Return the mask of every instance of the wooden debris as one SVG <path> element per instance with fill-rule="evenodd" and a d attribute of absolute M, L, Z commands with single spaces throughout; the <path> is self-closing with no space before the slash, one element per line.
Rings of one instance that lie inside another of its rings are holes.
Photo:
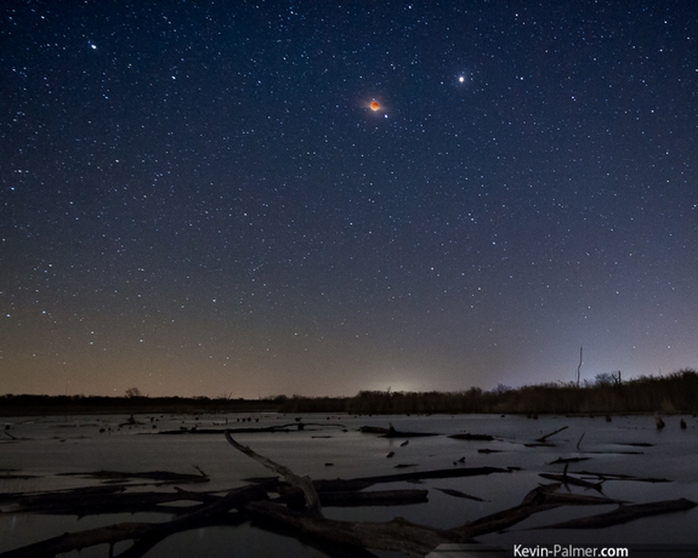
<path fill-rule="evenodd" d="M 458 440 L 475 441 L 492 441 L 496 439 L 493 436 L 485 434 L 460 433 L 459 433 L 452 435 L 448 436 L 449 438 Z"/>
<path fill-rule="evenodd" d="M 353 490 L 345 491 L 328 491 L 320 492 L 319 496 L 322 506 L 333 507 L 378 506 L 400 506 L 428 502 L 428 490 L 416 490 L 404 489 L 402 490 L 387 490 L 357 491 Z M 303 494 L 299 492 L 285 493 L 276 501 L 284 503 L 295 509 L 300 509 L 298 505 L 303 499 Z"/>
<path fill-rule="evenodd" d="M 158 434 L 169 435 L 198 434 L 211 434 L 220 435 L 228 432 L 232 434 L 245 433 L 277 433 L 284 432 L 303 431 L 307 427 L 315 426 L 321 429 L 327 427 L 346 428 L 344 425 L 336 423 L 304 423 L 299 421 L 280 425 L 276 425 L 265 427 L 249 427 L 227 428 L 204 428 L 192 427 L 190 428 L 182 427 L 176 430 L 171 430 L 159 431 Z"/>
<path fill-rule="evenodd" d="M 225 432 L 225 439 L 236 449 L 266 467 L 283 476 L 289 484 L 302 490 L 304 494 L 306 503 L 306 513 L 310 516 L 321 516 L 321 506 L 318 494 L 311 480 L 307 477 L 301 477 L 295 474 L 288 468 L 275 462 L 268 458 L 258 454 L 246 446 L 244 446 L 233 439 L 229 432 Z"/>
<path fill-rule="evenodd" d="M 58 476 L 74 476 L 86 478 L 101 479 L 108 482 L 125 482 L 134 479 L 144 479 L 158 481 L 163 484 L 180 483 L 196 483 L 207 482 L 211 479 L 200 470 L 200 475 L 176 473 L 165 471 L 154 471 L 131 473 L 105 470 L 82 473 L 59 473 Z"/>
<path fill-rule="evenodd" d="M 568 427 L 569 426 L 564 426 L 560 428 L 541 437 L 536 439 L 535 441 L 538 442 L 543 443 L 547 441 L 547 439 L 555 435 L 560 432 L 565 431 Z"/>
<path fill-rule="evenodd" d="M 172 492 L 130 492 L 125 490 L 135 485 L 116 484 L 45 493 L 0 494 L 0 505 L 15 506 L 21 512 L 87 514 L 154 511 L 172 514 L 173 520 L 160 523 L 124 523 L 63 535 L 0 554 L 0 558 L 52 556 L 101 544 L 110 544 L 112 557 L 114 544 L 132 539 L 135 543 L 116 558 L 136 558 L 142 556 L 158 542 L 171 534 L 189 529 L 217 525 L 233 524 L 251 517 L 315 544 L 325 543 L 350 547 L 356 556 L 367 556 L 365 549 L 394 551 L 409 556 L 422 557 L 443 543 L 468 543 L 478 536 L 507 529 L 534 514 L 561 506 L 619 504 L 618 508 L 611 512 L 552 525 L 547 528 L 596 528 L 623 523 L 642 517 L 691 509 L 698 504 L 685 499 L 630 505 L 602 496 L 560 492 L 560 487 L 571 484 L 589 488 L 598 488 L 606 480 L 639 480 L 659 482 L 667 479 L 640 479 L 628 476 L 583 472 L 568 474 L 566 465 L 563 474 L 541 473 L 543 477 L 557 482 L 537 487 L 528 493 L 518 505 L 447 530 L 412 523 L 401 518 L 386 522 L 341 521 L 325 518 L 322 506 L 402 505 L 427 501 L 428 490 L 363 490 L 375 484 L 395 482 L 416 482 L 428 479 L 453 478 L 513 472 L 516 468 L 478 467 L 416 471 L 355 479 L 313 480 L 295 474 L 289 469 L 239 443 L 227 431 L 225 437 L 234 448 L 281 476 L 252 479 L 257 482 L 222 494 L 210 492 L 193 492 L 177 488 Z M 130 474 L 98 471 L 93 478 L 124 480 L 134 478 L 147 479 L 153 483 L 168 482 L 173 474 L 160 471 Z M 479 501 L 485 500 L 450 488 L 436 488 L 441 492 L 456 497 Z M 597 484 L 582 478 L 581 474 L 598 478 Z M 200 469 L 200 475 L 187 475 L 183 482 L 189 477 L 208 478 Z M 184 508 L 173 503 L 183 501 L 193 502 Z"/>
<path fill-rule="evenodd" d="M 436 489 L 442 492 L 451 496 L 472 500 L 480 502 L 484 502 L 489 501 L 478 497 L 464 493 L 458 490 L 447 488 L 440 488 L 436 487 Z"/>
<path fill-rule="evenodd" d="M 243 509 L 255 516 L 280 523 L 292 529 L 295 533 L 352 547 L 394 551 L 416 558 L 422 558 L 439 545 L 446 543 L 470 542 L 469 540 L 453 532 L 415 524 L 399 517 L 387 522 L 338 521 L 322 517 L 314 517 L 270 502 L 254 501 L 246 504 Z"/>
<path fill-rule="evenodd" d="M 20 473 L 18 469 L 0 469 L 0 480 L 26 480 L 36 478 L 41 478 L 36 475 L 24 474 Z"/>
<path fill-rule="evenodd" d="M 566 485 L 573 485 L 591 489 L 601 492 L 602 490 L 602 481 L 594 483 L 574 477 L 569 476 L 565 474 L 539 473 L 539 476 L 546 479 L 556 481 Z"/>
<path fill-rule="evenodd" d="M 642 455 L 645 453 L 641 451 L 587 451 L 583 453 L 589 454 L 598 455 Z"/>
<path fill-rule="evenodd" d="M 220 496 L 205 492 L 191 492 L 180 490 L 173 492 L 127 492 L 122 485 L 108 485 L 106 486 L 92 486 L 46 492 L 10 493 L 0 494 L 0 506 L 13 506 L 17 511 L 44 514 L 85 516 L 95 514 L 118 513 L 132 513 L 136 511 L 170 512 L 180 513 L 187 510 L 180 507 L 170 508 L 166 504 L 184 500 L 206 504 L 218 500 Z"/>
<path fill-rule="evenodd" d="M 359 431 L 363 433 L 378 434 L 382 437 L 391 438 L 403 437 L 407 438 L 420 437 L 427 437 L 438 436 L 438 433 L 413 432 L 409 431 L 397 431 L 391 424 L 389 428 L 373 426 L 360 426 Z"/>
<path fill-rule="evenodd" d="M 556 483 L 539 486 L 527 494 L 523 499 L 520 505 L 495 513 L 467 523 L 451 530 L 463 536 L 470 538 L 504 530 L 526 519 L 533 514 L 553 509 L 562 505 L 599 505 L 616 502 L 610 499 L 570 494 L 560 494 L 556 492 L 562 484 Z"/>
<path fill-rule="evenodd" d="M 399 517 L 387 523 L 355 522 L 331 520 L 323 516 L 317 491 L 309 479 L 300 477 L 288 469 L 236 442 L 227 432 L 225 437 L 231 445 L 256 461 L 282 475 L 288 483 L 302 490 L 306 501 L 306 512 L 298 512 L 285 506 L 270 502 L 250 501 L 243 506 L 246 511 L 269 520 L 277 521 L 305 535 L 352 546 L 401 552 L 409 556 L 422 557 L 439 545 L 448 542 L 468 542 L 456 534 L 411 523 Z"/>
<path fill-rule="evenodd" d="M 586 457 L 572 457 L 564 458 L 560 457 L 560 458 L 548 463 L 549 464 L 575 463 L 578 462 L 585 461 L 590 459 L 592 458 Z"/>
<path fill-rule="evenodd" d="M 486 475 L 497 473 L 511 473 L 511 469 L 500 468 L 496 467 L 467 467 L 465 468 L 432 470 L 426 471 L 419 471 L 380 476 L 364 477 L 356 480 L 368 481 L 376 484 L 381 483 L 443 478 L 457 478 L 473 476 Z"/>
<path fill-rule="evenodd" d="M 82 549 L 101 544 L 109 544 L 112 548 L 115 543 L 126 540 L 137 540 L 146 550 L 164 538 L 174 533 L 200 527 L 211 522 L 212 518 L 233 508 L 248 499 L 262 497 L 261 488 L 257 486 L 246 486 L 229 492 L 226 496 L 219 498 L 213 503 L 165 523 L 123 523 L 72 533 L 68 533 L 1 554 L 1 558 L 43 558 Z"/>
<path fill-rule="evenodd" d="M 638 477 L 631 475 L 602 473 L 586 471 L 580 471 L 574 474 L 592 476 L 604 480 L 630 481 L 656 483 L 663 483 L 672 482 L 671 480 L 664 478 L 642 477 Z"/>
<path fill-rule="evenodd" d="M 589 517 L 578 518 L 564 522 L 546 526 L 541 528 L 554 529 L 558 529 L 601 528 L 624 523 L 640 518 L 645 517 L 688 510 L 698 506 L 698 503 L 682 498 L 674 500 L 670 500 L 631 505 L 620 505 L 617 509 L 610 512 Z"/>
<path fill-rule="evenodd" d="M 390 429 L 388 428 L 373 426 L 362 426 L 358 428 L 361 433 L 380 434 L 386 434 L 390 432 Z"/>

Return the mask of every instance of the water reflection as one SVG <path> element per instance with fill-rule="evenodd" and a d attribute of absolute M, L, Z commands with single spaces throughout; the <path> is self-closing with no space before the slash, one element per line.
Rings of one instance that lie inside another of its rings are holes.
<path fill-rule="evenodd" d="M 376 416 L 370 417 L 303 415 L 302 421 L 316 425 L 288 432 L 253 432 L 237 434 L 236 439 L 259 453 L 314 479 L 347 478 L 392 474 L 402 465 L 402 472 L 462 467 L 516 467 L 510 474 L 422 481 L 419 487 L 429 490 L 429 503 L 395 507 L 324 508 L 327 518 L 350 520 L 387 521 L 399 515 L 413 522 L 447 529 L 520 503 L 525 494 L 544 481 L 540 472 L 562 473 L 564 465 L 551 463 L 559 458 L 584 457 L 588 460 L 569 464 L 569 470 L 641 477 L 663 477 L 673 482 L 657 483 L 609 480 L 602 484 L 605 496 L 635 503 L 681 498 L 698 501 L 698 482 L 694 465 L 698 452 L 697 421 L 691 417 L 665 417 L 666 427 L 658 432 L 652 416 L 614 417 L 611 423 L 602 418 L 542 416 L 536 421 L 522 416 L 476 415 L 454 416 Z M 263 427 L 293 423 L 296 417 L 267 413 L 252 417 L 232 415 L 134 417 L 135 424 L 126 424 L 125 416 L 57 417 L 4 419 L 10 426 L 0 451 L 0 492 L 65 489 L 94 484 L 100 481 L 59 475 L 65 473 L 110 470 L 133 472 L 159 470 L 196 474 L 199 469 L 211 478 L 207 485 L 187 485 L 187 490 L 222 490 L 244 485 L 249 477 L 267 476 L 270 472 L 230 447 L 220 434 L 159 435 L 160 431 L 250 426 Z M 534 515 L 507 532 L 481 536 L 479 542 L 501 545 L 558 543 L 654 543 L 673 542 L 698 543 L 695 528 L 698 510 L 638 520 L 630 523 L 596 530 L 546 530 L 539 527 L 571 518 L 601 513 L 615 506 L 593 508 L 565 507 Z M 147 556 L 201 555 L 212 556 L 248 556 L 322 556 L 326 555 L 291 538 L 274 535 L 247 524 L 235 527 L 215 527 L 177 534 L 158 544 Z M 5 514 L 0 517 L 0 552 L 55 535 L 123 521 L 135 521 L 134 516 L 95 516 L 83 518 Z M 389 438 L 358 432 L 360 425 L 387 427 L 391 423 L 397 431 L 440 433 L 433 437 Z M 492 435 L 494 440 L 464 441 L 447 437 L 462 432 Z M 530 447 L 530 442 L 566 425 L 566 429 L 546 440 L 553 445 Z M 455 497 L 437 489 L 455 490 L 478 497 L 481 501 Z M 80 557 L 109 555 L 105 547 L 81 552 Z M 390 488 L 416 488 L 412 483 L 391 483 Z M 164 521 L 168 516 L 145 514 L 149 520 Z M 687 429 L 679 428 L 681 418 L 687 422 Z M 570 487 L 571 491 L 586 493 L 585 489 Z"/>

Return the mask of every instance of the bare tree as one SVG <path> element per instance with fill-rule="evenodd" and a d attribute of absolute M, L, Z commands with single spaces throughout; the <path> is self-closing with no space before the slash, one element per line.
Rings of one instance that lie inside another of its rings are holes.
<path fill-rule="evenodd" d="M 582 359 L 583 347 L 580 347 L 580 355 L 579 364 L 577 368 L 577 388 L 581 387 L 580 386 L 580 372 L 582 364 Z"/>

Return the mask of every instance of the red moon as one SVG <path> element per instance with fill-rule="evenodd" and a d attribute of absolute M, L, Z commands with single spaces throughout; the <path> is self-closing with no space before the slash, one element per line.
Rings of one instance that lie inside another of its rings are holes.
<path fill-rule="evenodd" d="M 380 103 L 376 102 L 378 101 L 374 101 L 370 103 L 370 109 L 375 112 L 376 111 L 378 111 L 381 107 Z"/>

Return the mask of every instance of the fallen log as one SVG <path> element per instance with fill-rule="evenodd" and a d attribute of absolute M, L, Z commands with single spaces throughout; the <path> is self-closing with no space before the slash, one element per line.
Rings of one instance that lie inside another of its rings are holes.
<path fill-rule="evenodd" d="M 463 543 L 472 541 L 452 532 L 415 524 L 398 517 L 388 522 L 363 522 L 343 521 L 311 516 L 271 502 L 255 501 L 245 505 L 244 509 L 252 515 L 280 523 L 291 528 L 297 533 L 352 547 L 400 552 L 411 557 L 422 558 L 438 546 L 445 543 Z"/>
<path fill-rule="evenodd" d="M 462 492 L 458 490 L 447 488 L 440 488 L 436 487 L 436 489 L 448 495 L 480 502 L 484 502 L 488 501 L 476 496 L 470 495 Z"/>
<path fill-rule="evenodd" d="M 566 485 L 573 485 L 596 490 L 600 492 L 602 491 L 602 485 L 603 481 L 594 483 L 564 474 L 544 473 L 539 473 L 539 476 L 546 479 L 556 481 Z"/>
<path fill-rule="evenodd" d="M 650 477 L 638 477 L 633 475 L 621 474 L 603 473 L 587 471 L 579 471 L 574 474 L 592 476 L 604 480 L 629 481 L 655 483 L 665 483 L 672 482 L 670 479 Z"/>
<path fill-rule="evenodd" d="M 538 442 L 543 443 L 547 441 L 547 439 L 567 429 L 568 427 L 569 426 L 564 426 L 560 428 L 541 437 L 536 439 L 535 441 Z"/>
<path fill-rule="evenodd" d="M 119 481 L 124 482 L 134 478 L 152 480 L 157 481 L 162 484 L 183 483 L 196 483 L 209 482 L 209 477 L 203 473 L 198 475 L 165 471 L 152 471 L 131 473 L 105 470 L 81 473 L 76 472 L 60 473 L 56 476 L 71 476 L 96 479 L 101 479 L 107 481 Z"/>
<path fill-rule="evenodd" d="M 414 437 L 425 437 L 438 436 L 438 433 L 413 432 L 409 431 L 398 431 L 391 425 L 389 428 L 373 426 L 361 426 L 359 429 L 360 432 L 365 433 L 378 434 L 382 437 L 388 438 L 403 437 L 407 438 Z"/>
<path fill-rule="evenodd" d="M 461 433 L 460 433 L 447 436 L 452 439 L 471 441 L 492 441 L 496 439 L 493 436 L 485 434 Z"/>
<path fill-rule="evenodd" d="M 332 491 L 319 492 L 320 503 L 324 507 L 337 507 L 380 506 L 397 506 L 424 503 L 428 502 L 428 490 L 413 490 L 405 489 L 403 490 L 368 491 Z M 277 501 L 284 503 L 295 509 L 303 500 L 303 495 L 299 492 L 288 491 L 283 493 Z"/>
<path fill-rule="evenodd" d="M 449 542 L 471 542 L 456 534 L 425 526 L 417 525 L 400 518 L 384 523 L 340 521 L 328 519 L 323 516 L 318 493 L 310 479 L 296 475 L 290 469 L 254 452 L 249 448 L 235 441 L 230 434 L 226 432 L 226 439 L 236 449 L 268 468 L 282 475 L 290 485 L 302 490 L 306 501 L 306 512 L 300 512 L 272 502 L 251 501 L 244 504 L 243 509 L 254 515 L 260 516 L 267 520 L 276 521 L 294 529 L 299 533 L 336 543 L 362 548 L 369 548 L 401 552 L 407 555 L 421 558 L 441 544 Z"/>
<path fill-rule="evenodd" d="M 309 426 L 346 428 L 344 425 L 336 423 L 305 423 L 299 422 L 290 423 L 265 427 L 249 427 L 227 428 L 199 428 L 195 426 L 190 428 L 182 427 L 175 430 L 171 430 L 159 431 L 158 434 L 169 435 L 198 434 L 212 434 L 221 435 L 227 432 L 235 434 L 242 433 L 278 433 L 285 432 L 302 431 Z"/>
<path fill-rule="evenodd" d="M 620 505 L 617 509 L 610 512 L 593 516 L 573 519 L 568 521 L 546 526 L 539 528 L 548 529 L 576 529 L 583 528 L 590 529 L 607 527 L 628 522 L 640 518 L 680 511 L 685 511 L 698 506 L 698 503 L 682 498 L 674 500 L 670 500 L 630 505 Z"/>
<path fill-rule="evenodd" d="M 597 455 L 642 455 L 645 453 L 641 451 L 585 451 L 584 453 L 588 454 Z"/>
<path fill-rule="evenodd" d="M 451 531 L 470 538 L 501 531 L 522 521 L 534 514 L 556 508 L 565 505 L 597 505 L 615 503 L 617 501 L 606 498 L 569 494 L 562 494 L 557 492 L 561 485 L 560 483 L 539 486 L 525 495 L 520 505 L 486 516 L 453 529 Z"/>
<path fill-rule="evenodd" d="M 37 478 L 41 478 L 39 476 L 35 475 L 26 474 L 10 473 L 0 473 L 0 480 L 25 480 Z"/>
<path fill-rule="evenodd" d="M 82 549 L 101 544 L 108 544 L 112 546 L 118 542 L 129 540 L 138 540 L 148 537 L 156 542 L 173 533 L 202 526 L 219 514 L 224 513 L 250 499 L 262 498 L 267 495 L 260 486 L 249 485 L 231 491 L 225 496 L 218 499 L 213 503 L 165 523 L 139 523 L 129 522 L 91 529 L 74 533 L 68 533 L 0 554 L 0 558 L 41 558 Z"/>
<path fill-rule="evenodd" d="M 486 475 L 497 473 L 512 473 L 512 468 L 486 467 L 462 467 L 453 469 L 444 469 L 425 471 L 418 471 L 379 476 L 363 477 L 355 480 L 371 482 L 375 484 L 380 483 L 410 481 L 419 481 L 427 479 L 456 478 L 473 476 Z"/>
<path fill-rule="evenodd" d="M 355 505 L 340 503 L 343 497 L 347 503 L 355 500 L 362 503 L 356 505 L 401 505 L 426 501 L 426 491 L 395 490 L 378 492 L 378 491 L 367 492 L 364 494 L 383 494 L 383 496 L 357 496 L 358 491 L 377 484 L 396 482 L 418 482 L 422 480 L 445 478 L 459 478 L 497 473 L 511 473 L 513 469 L 506 469 L 490 467 L 468 468 L 433 470 L 420 472 L 416 471 L 412 472 L 360 478 L 347 480 L 343 479 L 316 480 L 312 482 L 323 506 L 327 505 L 332 506 Z M 282 501 L 297 502 L 302 493 L 302 489 L 279 482 L 273 489 L 282 496 Z M 337 496 L 336 493 L 348 493 L 346 497 Z M 335 493 L 327 499 L 325 493 Z M 395 498 L 391 503 L 390 494 Z M 268 482 L 270 478 L 261 479 Z"/>
<path fill-rule="evenodd" d="M 190 492 L 181 490 L 173 492 L 126 492 L 122 486 L 82 487 L 66 490 L 32 493 L 12 493 L 0 494 L 0 506 L 10 505 L 13 511 L 42 514 L 86 516 L 96 514 L 144 512 L 144 511 L 163 512 L 171 511 L 167 504 L 185 500 L 194 502 L 192 507 L 217 501 L 222 497 L 206 492 Z M 171 509 L 177 513 L 185 512 L 188 508 L 179 506 Z"/>
<path fill-rule="evenodd" d="M 367 425 L 359 427 L 359 432 L 365 433 L 376 434 L 386 434 L 390 432 L 389 428 L 374 426 Z"/>
<path fill-rule="evenodd" d="M 300 477 L 284 466 L 277 463 L 270 459 L 260 455 L 255 452 L 248 447 L 244 446 L 233 439 L 229 432 L 226 431 L 225 436 L 226 440 L 236 449 L 266 467 L 276 472 L 284 477 L 288 483 L 302 490 L 305 496 L 307 514 L 311 516 L 321 516 L 321 506 L 318 494 L 311 480 L 307 477 Z"/>
<path fill-rule="evenodd" d="M 555 503 L 546 503 L 545 498 L 547 493 L 557 489 L 560 485 L 550 485 L 540 486 L 527 494 L 520 505 L 488 515 L 450 530 L 467 538 L 471 538 L 490 533 L 501 531 L 526 519 L 532 514 L 554 508 L 561 504 Z"/>
<path fill-rule="evenodd" d="M 590 457 L 573 457 L 563 458 L 561 457 L 557 459 L 548 463 L 549 464 L 553 464 L 574 463 L 584 461 L 591 459 Z"/>

